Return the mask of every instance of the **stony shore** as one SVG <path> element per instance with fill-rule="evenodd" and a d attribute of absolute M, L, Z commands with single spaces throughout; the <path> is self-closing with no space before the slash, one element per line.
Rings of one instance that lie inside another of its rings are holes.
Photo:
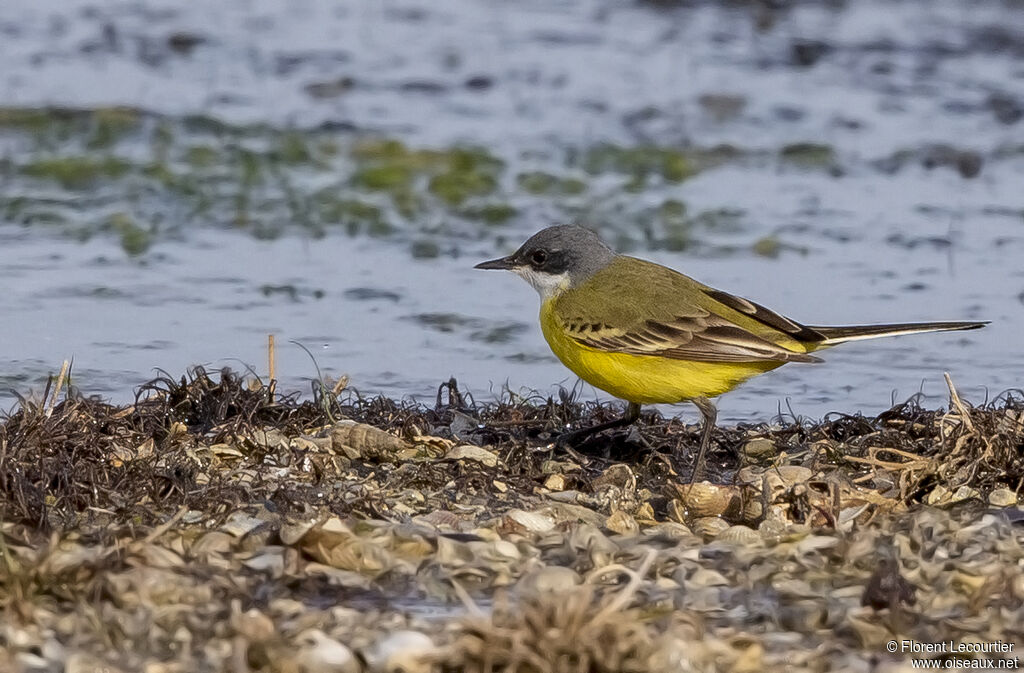
<path fill-rule="evenodd" d="M 450 671 L 908 671 L 913 658 L 1015 658 L 1024 639 L 1024 530 L 1016 496 L 1024 476 L 1024 402 L 1012 394 L 975 408 L 951 391 L 950 410 L 926 410 L 908 402 L 873 418 L 835 414 L 818 423 L 794 422 L 720 428 L 702 481 L 689 485 L 697 427 L 646 413 L 636 432 L 593 439 L 572 455 L 546 447 L 559 428 L 609 419 L 616 409 L 563 399 L 511 400 L 480 406 L 446 383 L 431 408 L 326 391 L 308 402 L 232 376 L 195 370 L 179 380 L 161 378 L 142 388 L 136 405 L 118 407 L 74 396 L 55 404 L 25 402 L 0 423 L 0 671 L 272 671 L 305 672 Z"/>

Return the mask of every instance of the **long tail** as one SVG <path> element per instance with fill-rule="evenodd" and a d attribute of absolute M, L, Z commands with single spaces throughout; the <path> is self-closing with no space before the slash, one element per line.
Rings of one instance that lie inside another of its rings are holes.
<path fill-rule="evenodd" d="M 986 326 L 989 321 L 946 321 L 944 322 L 932 322 L 851 326 L 807 326 L 807 329 L 812 330 L 822 336 L 823 340 L 817 343 L 817 347 L 822 348 L 850 341 L 929 332 L 967 330 L 977 329 Z"/>

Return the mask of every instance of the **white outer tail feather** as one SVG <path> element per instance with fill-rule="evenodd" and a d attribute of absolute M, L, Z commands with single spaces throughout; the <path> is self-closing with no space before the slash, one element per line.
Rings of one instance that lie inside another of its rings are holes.
<path fill-rule="evenodd" d="M 977 329 L 987 325 L 988 321 L 966 321 L 962 322 L 942 322 L 866 325 L 862 326 L 806 326 L 812 330 L 816 331 L 826 338 L 818 343 L 823 347 L 854 341 L 864 340 L 885 337 L 932 332 L 955 331 Z"/>

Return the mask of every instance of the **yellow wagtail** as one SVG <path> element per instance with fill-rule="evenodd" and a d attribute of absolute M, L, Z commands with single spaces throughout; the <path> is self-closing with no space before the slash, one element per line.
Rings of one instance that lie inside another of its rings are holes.
<path fill-rule="evenodd" d="M 603 430 L 633 423 L 639 416 L 641 404 L 691 402 L 701 411 L 704 427 L 693 475 L 697 473 L 706 451 L 718 412 L 710 399 L 728 391 L 752 377 L 791 362 L 821 362 L 809 353 L 849 341 L 894 335 L 980 328 L 987 322 L 934 322 L 853 326 L 805 326 L 750 301 L 707 286 L 665 266 L 613 252 L 594 232 L 576 225 L 558 225 L 539 231 L 510 256 L 477 264 L 475 268 L 510 270 L 534 286 L 541 298 L 540 321 L 543 333 L 554 354 L 581 379 L 629 403 L 623 418 L 560 436 L 560 446 Z"/>

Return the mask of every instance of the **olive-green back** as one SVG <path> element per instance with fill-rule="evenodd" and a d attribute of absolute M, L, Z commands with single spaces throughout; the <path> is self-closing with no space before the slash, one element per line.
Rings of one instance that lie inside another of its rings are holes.
<path fill-rule="evenodd" d="M 664 266 L 627 256 L 618 256 L 613 262 L 578 286 L 570 289 L 556 299 L 555 311 L 565 330 L 582 344 L 602 349 L 683 359 L 711 361 L 816 361 L 805 353 L 823 339 L 820 334 L 752 302 L 714 289 Z"/>

